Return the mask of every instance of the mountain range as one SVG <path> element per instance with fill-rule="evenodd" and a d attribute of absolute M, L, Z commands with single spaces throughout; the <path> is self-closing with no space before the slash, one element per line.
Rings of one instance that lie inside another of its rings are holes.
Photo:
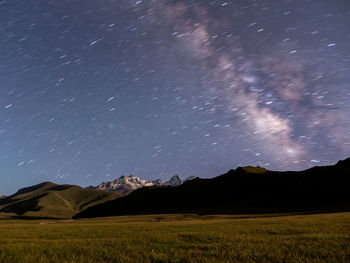
<path fill-rule="evenodd" d="M 95 187 L 93 186 L 87 187 L 90 189 L 94 189 L 107 191 L 116 192 L 126 195 L 137 189 L 145 187 L 154 186 L 166 185 L 175 186 L 180 186 L 183 182 L 180 177 L 176 175 L 172 177 L 164 183 L 159 179 L 152 181 L 142 179 L 133 175 L 125 176 L 124 175 L 114 181 L 104 182 Z M 189 177 L 184 181 L 193 179 L 195 177 Z"/>
<path fill-rule="evenodd" d="M 350 158 L 331 166 L 315 167 L 303 171 L 293 172 L 277 172 L 258 167 L 240 167 L 235 170 L 231 170 L 225 174 L 211 179 L 202 179 L 198 178 L 188 181 L 177 187 L 161 186 L 152 186 L 139 189 L 126 196 L 90 207 L 73 217 L 75 218 L 98 217 L 132 214 L 167 213 L 239 213 L 253 213 L 311 211 L 326 211 L 343 210 L 350 211 L 350 196 L 349 192 L 350 174 Z"/>
<path fill-rule="evenodd" d="M 99 217 L 132 214 L 167 213 L 191 213 L 204 214 L 233 213 L 241 214 L 248 213 L 261 213 L 278 212 L 350 211 L 350 197 L 348 188 L 350 181 L 350 158 L 333 165 L 313 168 L 296 172 L 282 172 L 270 171 L 261 167 L 240 167 L 235 170 L 231 170 L 224 174 L 210 179 L 192 178 L 183 181 L 177 176 L 162 184 L 160 180 L 152 181 L 143 180 L 135 176 L 123 176 L 112 182 L 106 182 L 94 187 L 84 188 L 72 185 L 58 185 L 50 182 L 46 182 L 19 190 L 13 195 L 0 197 L 0 217 L 33 218 L 53 218 L 58 219 Z"/>
<path fill-rule="evenodd" d="M 90 206 L 126 195 L 137 189 L 150 186 L 165 185 L 176 186 L 182 184 L 182 180 L 176 175 L 170 178 L 170 180 L 162 184 L 161 180 L 150 181 L 141 179 L 133 175 L 128 176 L 123 176 L 111 182 L 104 182 L 95 187 L 91 186 L 87 188 L 83 188 L 75 185 L 58 185 L 51 182 L 46 182 L 19 190 L 14 194 L 10 196 L 0 196 L 0 215 L 24 218 L 43 218 L 68 219 Z"/>

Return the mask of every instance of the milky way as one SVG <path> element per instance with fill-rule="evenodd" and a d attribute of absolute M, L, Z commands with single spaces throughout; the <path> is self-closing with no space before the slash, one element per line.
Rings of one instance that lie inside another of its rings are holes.
<path fill-rule="evenodd" d="M 241 165 L 258 165 L 277 170 L 300 170 L 316 165 L 330 164 L 350 156 L 350 5 L 347 0 L 225 1 L 168 1 L 164 0 L 134 1 L 119 0 L 91 1 L 15 1 L 0 1 L 0 162 L 2 183 L 0 193 L 8 194 L 20 187 L 44 181 L 50 181 L 88 186 L 129 174 L 148 179 L 167 179 L 176 173 L 183 178 L 190 176 L 211 177 Z"/>

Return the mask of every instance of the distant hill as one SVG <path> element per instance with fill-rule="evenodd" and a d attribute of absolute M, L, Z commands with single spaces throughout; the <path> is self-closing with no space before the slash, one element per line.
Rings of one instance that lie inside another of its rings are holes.
<path fill-rule="evenodd" d="M 103 191 L 85 189 L 74 185 L 59 185 L 49 182 L 45 182 L 40 184 L 18 190 L 16 193 L 10 196 L 0 199 L 0 212 L 7 213 L 24 218 L 54 218 L 65 219 L 69 218 L 90 206 L 113 199 L 120 197 L 120 194 Z"/>
<path fill-rule="evenodd" d="M 301 172 L 278 172 L 270 171 L 260 167 L 240 167 L 220 176 L 210 179 L 202 179 L 196 178 L 189 181 L 185 181 L 182 185 L 174 187 L 168 186 L 157 186 L 147 187 L 136 190 L 127 196 L 90 207 L 79 213 L 74 218 L 98 217 L 128 214 L 163 213 L 243 213 L 281 212 L 286 211 L 346 210 L 350 211 L 350 196 L 349 192 L 350 174 L 350 158 L 332 166 L 316 167 Z"/>

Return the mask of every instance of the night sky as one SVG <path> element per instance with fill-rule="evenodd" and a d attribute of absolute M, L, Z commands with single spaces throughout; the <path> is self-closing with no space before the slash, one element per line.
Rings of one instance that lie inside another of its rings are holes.
<path fill-rule="evenodd" d="M 183 178 L 190 176 L 211 177 L 219 175 L 232 168 L 245 165 L 259 165 L 274 170 L 298 170 L 317 165 L 327 165 L 350 156 L 350 2 L 346 0 L 238 0 L 234 1 L 104 0 L 62 0 L 58 1 L 20 0 L 0 0 L 0 195 L 12 193 L 21 187 L 47 181 L 87 186 L 113 180 L 122 175 L 132 174 L 145 179 L 166 179 L 176 174 Z"/>

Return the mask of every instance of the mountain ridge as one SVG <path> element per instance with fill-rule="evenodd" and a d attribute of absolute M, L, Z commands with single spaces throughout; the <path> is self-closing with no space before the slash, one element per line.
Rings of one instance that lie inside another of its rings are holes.
<path fill-rule="evenodd" d="M 87 189 L 94 189 L 120 193 L 125 195 L 129 194 L 133 191 L 144 187 L 157 186 L 164 185 L 177 186 L 182 184 L 183 182 L 179 176 L 175 175 L 171 177 L 168 181 L 162 183 L 160 179 L 153 180 L 153 181 L 142 179 L 134 175 L 127 176 L 123 175 L 122 176 L 112 181 L 103 182 L 96 186 L 91 186 Z"/>
<path fill-rule="evenodd" d="M 182 181 L 178 176 L 172 176 L 173 182 L 182 184 L 175 186 L 166 183 L 162 184 L 160 180 L 152 181 L 143 180 L 134 176 L 121 176 L 122 179 L 142 180 L 139 188 L 135 189 L 127 195 L 101 190 L 84 188 L 74 185 L 60 185 L 50 182 L 45 182 L 20 189 L 14 194 L 0 198 L 0 216 L 27 218 L 47 218 L 62 219 L 109 216 L 129 214 L 176 213 L 195 213 L 199 214 L 222 213 L 253 213 L 268 212 L 330 210 L 343 210 L 350 211 L 350 197 L 348 193 L 348 186 L 350 182 L 350 158 L 338 162 L 334 165 L 324 166 L 316 166 L 306 170 L 281 172 L 271 171 L 258 166 L 247 166 L 238 168 L 216 177 L 203 179 L 190 177 Z M 144 186 L 149 181 L 150 185 Z"/>
<path fill-rule="evenodd" d="M 234 213 L 266 211 L 286 211 L 320 209 L 333 209 L 341 207 L 350 211 L 350 198 L 347 187 L 350 182 L 350 158 L 333 165 L 316 167 L 305 170 L 294 172 L 295 171 L 280 172 L 270 171 L 260 167 L 240 167 L 217 177 L 206 179 L 194 179 L 176 187 L 147 187 L 136 190 L 127 196 L 88 208 L 77 214 L 74 218 L 121 215 L 126 214 L 161 213 Z"/>
<path fill-rule="evenodd" d="M 120 194 L 95 190 L 87 189 L 74 185 L 60 185 L 50 182 L 44 182 L 39 184 L 19 189 L 15 194 L 0 199 L 0 211 L 6 215 L 24 218 L 45 218 L 68 219 L 80 211 L 92 205 L 112 199 L 120 197 Z"/>

